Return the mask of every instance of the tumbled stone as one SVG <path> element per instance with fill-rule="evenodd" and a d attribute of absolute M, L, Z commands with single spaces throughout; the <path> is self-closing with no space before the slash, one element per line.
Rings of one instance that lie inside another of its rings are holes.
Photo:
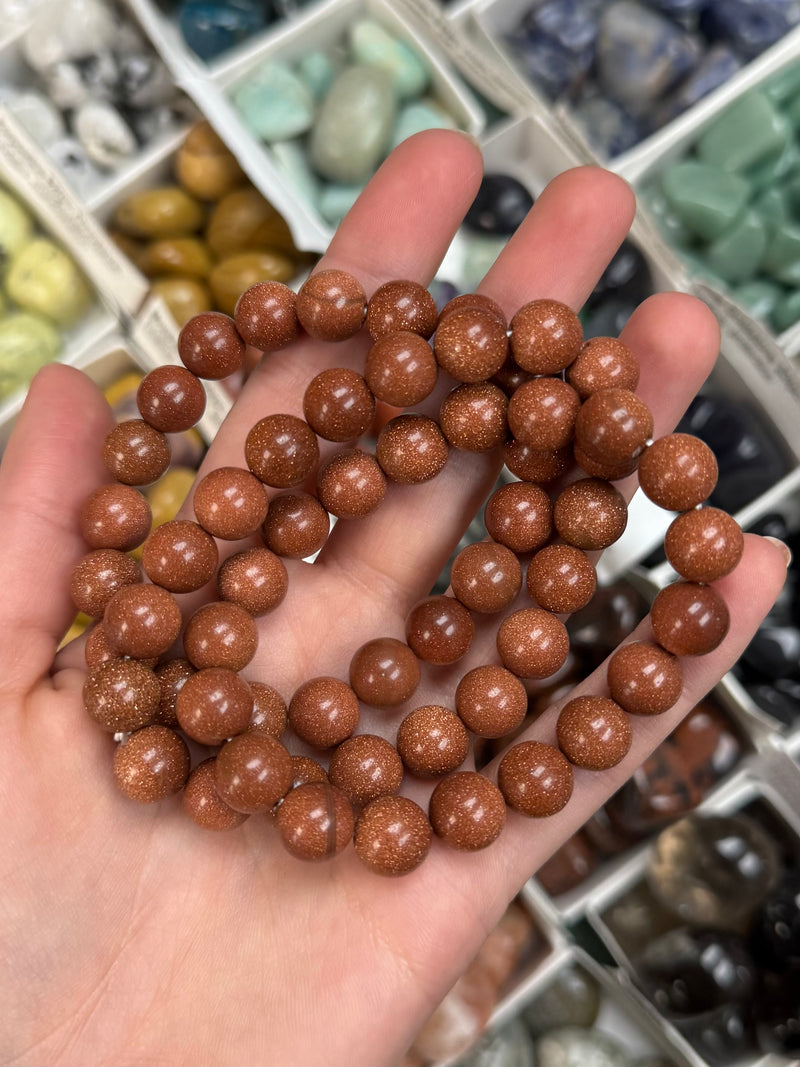
<path fill-rule="evenodd" d="M 202 59 L 211 60 L 262 29 L 267 23 L 267 7 L 262 0 L 236 0 L 232 3 L 221 0 L 184 0 L 178 7 L 178 22 L 186 43 Z"/>
<path fill-rule="evenodd" d="M 362 64 L 350 67 L 337 77 L 321 107 L 310 136 L 309 147 L 311 163 L 324 178 L 343 184 L 350 184 L 366 180 L 382 159 L 387 149 L 395 116 L 395 100 L 390 77 L 380 69 Z"/>
<path fill-rule="evenodd" d="M 436 103 L 429 100 L 412 101 L 402 107 L 397 116 L 391 140 L 391 148 L 395 148 L 407 138 L 428 129 L 456 129 L 456 124 L 452 116 Z"/>
<path fill-rule="evenodd" d="M 91 303 L 91 293 L 83 276 L 73 260 L 61 249 L 47 238 L 36 238 L 23 247 L 11 260 L 5 282 L 5 287 L 8 294 L 22 309 L 43 315 L 62 326 L 73 326 L 87 311 Z"/>
<path fill-rule="evenodd" d="M 710 241 L 720 236 L 736 219 L 749 198 L 749 186 L 742 177 L 696 161 L 687 161 L 670 166 L 663 176 L 663 188 L 670 205 L 682 220 L 697 236 Z"/>
<path fill-rule="evenodd" d="M 701 161 L 726 171 L 741 172 L 762 162 L 768 157 L 779 154 L 786 145 L 791 135 L 790 124 L 765 95 L 758 92 L 749 92 L 731 104 L 700 136 L 697 143 L 697 152 Z"/>
<path fill-rule="evenodd" d="M 354 63 L 377 67 L 387 73 L 397 97 L 402 100 L 414 98 L 422 94 L 428 85 L 430 73 L 425 60 L 413 46 L 389 33 L 381 24 L 372 19 L 362 18 L 353 23 L 349 32 L 349 47 Z"/>
<path fill-rule="evenodd" d="M 265 64 L 234 89 L 232 96 L 245 124 L 254 136 L 269 143 L 295 137 L 310 129 L 315 115 L 315 103 L 310 91 L 295 73 L 284 63 L 273 61 Z"/>

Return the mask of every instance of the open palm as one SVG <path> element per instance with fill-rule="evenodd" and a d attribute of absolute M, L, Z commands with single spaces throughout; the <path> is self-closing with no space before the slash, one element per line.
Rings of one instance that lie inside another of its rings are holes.
<path fill-rule="evenodd" d="M 0 635 L 0 681 L 3 740 L 0 779 L 0 1063 L 205 1064 L 379 1064 L 397 1060 L 526 878 L 606 799 L 736 659 L 778 593 L 786 571 L 781 551 L 761 538 L 747 537 L 744 561 L 720 586 L 732 614 L 731 632 L 714 654 L 685 664 L 685 694 L 667 715 L 635 722 L 631 754 L 611 772 L 576 771 L 574 797 L 559 815 L 535 824 L 511 813 L 501 838 L 483 854 L 458 854 L 435 842 L 427 862 L 405 880 L 380 879 L 360 865 L 351 849 L 330 864 L 302 864 L 283 851 L 267 816 L 255 816 L 229 835 L 206 834 L 183 816 L 175 799 L 150 808 L 133 804 L 115 791 L 111 777 L 111 741 L 82 711 L 83 657 L 73 646 L 52 660 L 72 611 L 67 592 L 70 570 L 84 551 L 76 518 L 83 499 L 106 478 L 99 447 L 111 417 L 96 387 L 74 370 L 54 366 L 37 377 L 0 470 L 5 627 Z M 443 474 L 423 486 L 390 486 L 384 506 L 360 523 L 340 522 L 315 566 L 289 560 L 290 592 L 278 612 L 259 620 L 260 648 L 245 676 L 269 682 L 287 697 L 307 677 L 331 673 L 345 679 L 352 652 L 371 636 L 403 636 L 406 611 L 429 589 L 498 474 L 499 458 L 453 451 Z M 340 228 L 322 265 L 349 270 L 370 291 L 392 277 L 429 282 L 480 182 L 480 156 L 468 138 L 433 131 L 405 142 L 382 167 Z M 531 299 L 550 296 L 579 308 L 629 227 L 634 203 L 627 185 L 605 171 L 584 168 L 564 173 L 548 187 L 481 286 L 510 313 Z M 623 336 L 643 364 L 639 393 L 653 409 L 657 436 L 671 430 L 713 364 L 719 342 L 716 324 L 704 306 L 686 295 L 661 293 L 634 314 Z M 204 469 L 242 462 L 242 442 L 251 424 L 270 412 L 301 413 L 302 393 L 312 377 L 326 366 L 359 365 L 367 346 L 360 339 L 336 346 L 305 341 L 265 359 L 251 378 L 208 455 Z M 451 704 L 456 678 L 450 669 L 429 669 L 413 702 Z M 393 736 L 402 710 L 363 712 L 359 730 Z M 492 659 L 494 625 L 479 624 L 468 667 Z M 530 736 L 553 742 L 555 709 L 537 721 Z M 604 674 L 586 679 L 580 692 L 604 692 Z"/>

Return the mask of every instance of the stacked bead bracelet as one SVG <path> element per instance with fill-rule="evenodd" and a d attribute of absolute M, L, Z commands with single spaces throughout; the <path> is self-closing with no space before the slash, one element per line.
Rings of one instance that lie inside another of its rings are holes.
<path fill-rule="evenodd" d="M 640 370 L 630 350 L 616 338 L 583 339 L 579 319 L 566 305 L 543 298 L 521 307 L 508 326 L 500 306 L 483 295 L 459 295 L 438 314 L 430 293 L 413 281 L 389 281 L 367 301 L 358 280 L 339 270 L 313 273 L 297 294 L 277 283 L 259 283 L 241 296 L 234 318 L 204 312 L 184 326 L 178 342 L 183 366 L 161 367 L 144 377 L 137 396 L 141 419 L 121 423 L 105 438 L 104 461 L 117 482 L 97 489 L 82 508 L 82 532 L 91 550 L 75 568 L 71 588 L 76 607 L 100 621 L 87 638 L 84 703 L 91 718 L 118 737 L 113 773 L 120 790 L 138 802 L 156 801 L 183 790 L 183 809 L 199 826 L 212 830 L 235 829 L 251 815 L 268 812 L 288 852 L 307 860 L 330 858 L 353 841 L 359 858 L 378 874 L 404 874 L 424 860 L 434 834 L 455 849 L 484 849 L 502 832 L 507 806 L 532 818 L 555 814 L 569 802 L 575 766 L 599 772 L 622 761 L 633 742 L 629 716 L 661 714 L 677 703 L 682 687 L 681 656 L 707 654 L 721 643 L 730 624 L 726 604 L 710 584 L 734 569 L 744 549 L 741 529 L 724 511 L 700 506 L 717 483 L 717 461 L 703 441 L 680 433 L 652 441 L 653 415 L 635 393 Z M 353 652 L 348 681 L 328 676 L 305 680 L 286 703 L 274 687 L 241 677 L 257 650 L 256 617 L 277 608 L 288 592 L 283 557 L 306 558 L 324 546 L 331 516 L 355 519 L 379 508 L 389 482 L 421 483 L 437 476 L 453 447 L 477 453 L 503 448 L 506 465 L 519 480 L 497 487 L 484 508 L 490 540 L 464 548 L 451 564 L 451 594 L 422 599 L 409 613 L 405 642 L 381 635 Z M 469 754 L 469 734 L 495 739 L 518 730 L 528 710 L 524 680 L 549 678 L 564 665 L 570 646 L 561 615 L 590 602 L 597 579 L 588 553 L 614 544 L 627 525 L 626 503 L 612 482 L 638 470 L 640 486 L 654 503 L 680 513 L 666 533 L 666 555 L 682 579 L 659 592 L 650 611 L 654 641 L 629 642 L 608 661 L 608 696 L 582 696 L 566 701 L 557 718 L 557 746 L 530 740 L 512 746 L 499 764 L 497 784 L 481 773 L 458 770 Z M 222 379 L 240 368 L 247 343 L 271 353 L 306 335 L 341 342 L 359 333 L 365 322 L 372 339 L 362 375 L 343 367 L 316 374 L 304 393 L 303 415 L 271 414 L 255 423 L 244 442 L 247 468 L 223 467 L 201 478 L 192 496 L 196 521 L 169 521 L 151 532 L 149 506 L 135 487 L 159 479 L 169 464 L 168 434 L 191 428 L 205 411 L 204 379 Z M 495 636 L 499 661 L 467 670 L 456 687 L 452 706 L 416 706 L 401 720 L 394 745 L 376 735 L 358 734 L 360 704 L 389 709 L 411 701 L 420 680 L 420 663 L 451 666 L 465 656 L 473 642 L 473 615 L 505 612 L 524 582 L 520 556 L 530 560 L 525 581 L 532 603 L 503 617 Z M 441 404 L 439 421 L 413 412 L 389 419 L 373 453 L 352 446 L 373 424 L 376 400 L 405 409 L 422 403 L 434 390 L 440 368 L 459 383 Z M 398 793 L 405 775 L 438 780 L 427 811 Z M 205 588 L 216 577 L 220 599 L 195 610 L 184 623 L 176 595 Z M 328 768 L 306 756 L 292 756 L 280 739 L 287 729 L 328 757 Z M 243 541 L 260 532 L 264 546 L 241 549 L 220 564 L 217 540 Z M 185 737 L 218 751 L 193 770 Z M 348 445 L 321 466 L 318 438 Z M 553 489 L 575 462 L 588 476 Z M 316 472 L 316 495 L 296 489 Z M 139 564 L 126 553 L 142 544 L 143 579 Z M 183 658 L 168 658 L 182 636 Z M 264 486 L 284 491 L 269 501 Z"/>

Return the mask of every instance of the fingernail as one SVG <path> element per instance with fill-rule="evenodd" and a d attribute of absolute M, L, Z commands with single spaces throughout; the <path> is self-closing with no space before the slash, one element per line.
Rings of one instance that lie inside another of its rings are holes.
<path fill-rule="evenodd" d="M 777 538 L 772 536 L 765 536 L 765 540 L 766 540 L 772 543 L 783 552 L 785 558 L 787 569 L 792 562 L 792 553 L 788 546 L 784 542 Z"/>

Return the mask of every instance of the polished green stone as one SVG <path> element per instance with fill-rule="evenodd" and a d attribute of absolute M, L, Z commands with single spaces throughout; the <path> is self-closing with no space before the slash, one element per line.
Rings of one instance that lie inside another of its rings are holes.
<path fill-rule="evenodd" d="M 381 24 L 371 19 L 360 19 L 351 25 L 349 45 L 352 59 L 355 63 L 375 66 L 386 72 L 399 99 L 406 100 L 419 96 L 429 84 L 430 74 L 428 66 L 422 55 L 412 46 L 390 34 Z"/>
<path fill-rule="evenodd" d="M 708 263 L 704 255 L 694 250 L 681 250 L 681 258 L 686 264 L 693 278 L 713 286 L 723 291 L 727 290 L 727 283 Z"/>
<path fill-rule="evenodd" d="M 456 129 L 456 124 L 451 115 L 432 101 L 424 100 L 408 104 L 399 111 L 392 136 L 391 144 L 393 148 L 412 135 L 428 129 Z"/>
<path fill-rule="evenodd" d="M 386 155 L 395 118 L 395 97 L 389 76 L 377 67 L 362 64 L 347 68 L 336 79 L 321 107 L 311 133 L 309 145 L 311 163 L 322 177 L 339 184 L 355 184 L 366 180 Z"/>
<path fill-rule="evenodd" d="M 322 188 L 317 199 L 317 205 L 320 213 L 325 220 L 333 225 L 337 225 L 348 212 L 360 194 L 363 188 L 363 184 L 347 185 L 340 185 L 332 183 L 325 183 Z"/>
<path fill-rule="evenodd" d="M 661 233 L 670 244 L 680 248 L 690 246 L 695 240 L 694 236 L 676 213 L 672 209 L 662 190 L 656 186 L 651 185 L 646 190 L 643 195 L 647 207 L 653 216 Z"/>
<path fill-rule="evenodd" d="M 757 279 L 740 285 L 731 291 L 731 297 L 753 317 L 768 322 L 775 308 L 785 295 L 784 290 L 779 286 L 763 279 Z"/>
<path fill-rule="evenodd" d="M 278 169 L 282 172 L 286 179 L 288 184 L 301 199 L 309 203 L 315 203 L 319 196 L 319 180 L 312 170 L 308 161 L 307 154 L 299 140 L 276 142 L 271 145 L 272 156 Z"/>
<path fill-rule="evenodd" d="M 763 93 L 751 92 L 731 105 L 706 130 L 698 140 L 697 147 L 698 155 L 701 161 L 728 171 L 740 172 L 752 167 L 782 151 L 791 135 L 791 124 Z"/>
<path fill-rule="evenodd" d="M 0 320 L 0 399 L 7 397 L 27 384 L 39 369 L 57 357 L 61 343 L 60 333 L 50 321 L 36 314 L 25 312 L 15 312 Z"/>
<path fill-rule="evenodd" d="M 800 285 L 800 225 L 792 222 L 787 222 L 774 227 L 763 258 L 763 268 L 770 276 L 787 285 Z"/>
<path fill-rule="evenodd" d="M 787 295 L 777 305 L 772 314 L 772 324 L 777 331 L 781 332 L 793 326 L 800 318 L 800 290 L 795 290 Z"/>
<path fill-rule="evenodd" d="M 787 177 L 796 172 L 800 158 L 800 149 L 793 135 L 788 140 L 780 152 L 763 160 L 755 166 L 747 170 L 744 176 L 749 182 L 755 193 L 772 188 Z"/>
<path fill-rule="evenodd" d="M 672 166 L 665 173 L 663 179 L 663 190 L 670 205 L 689 230 L 705 240 L 714 240 L 730 227 L 745 207 L 750 193 L 748 183 L 739 176 L 696 161 L 685 161 Z"/>
<path fill-rule="evenodd" d="M 269 143 L 296 137 L 311 128 L 315 112 L 315 103 L 310 91 L 300 78 L 284 63 L 268 62 L 259 68 L 257 72 L 236 88 L 233 93 L 233 100 L 245 124 L 254 136 Z"/>
<path fill-rule="evenodd" d="M 767 245 L 767 232 L 764 222 L 754 210 L 747 210 L 735 223 L 709 246 L 705 253 L 708 265 L 714 273 L 730 283 L 742 282 L 750 279 L 757 271 Z"/>
<path fill-rule="evenodd" d="M 779 106 L 800 94 L 800 64 L 795 61 L 767 82 L 763 89 L 764 94 L 772 101 Z"/>
<path fill-rule="evenodd" d="M 800 128 L 800 95 L 799 95 L 783 106 L 783 113 L 795 129 Z"/>
<path fill-rule="evenodd" d="M 337 69 L 330 57 L 324 52 L 316 50 L 307 53 L 297 62 L 296 72 L 298 77 L 309 91 L 314 99 L 318 101 L 324 98 L 334 81 L 337 73 Z"/>
<path fill-rule="evenodd" d="M 776 187 L 764 190 L 753 202 L 753 208 L 766 222 L 772 224 L 778 222 L 787 221 L 791 218 L 792 212 L 791 200 L 785 187 Z"/>

